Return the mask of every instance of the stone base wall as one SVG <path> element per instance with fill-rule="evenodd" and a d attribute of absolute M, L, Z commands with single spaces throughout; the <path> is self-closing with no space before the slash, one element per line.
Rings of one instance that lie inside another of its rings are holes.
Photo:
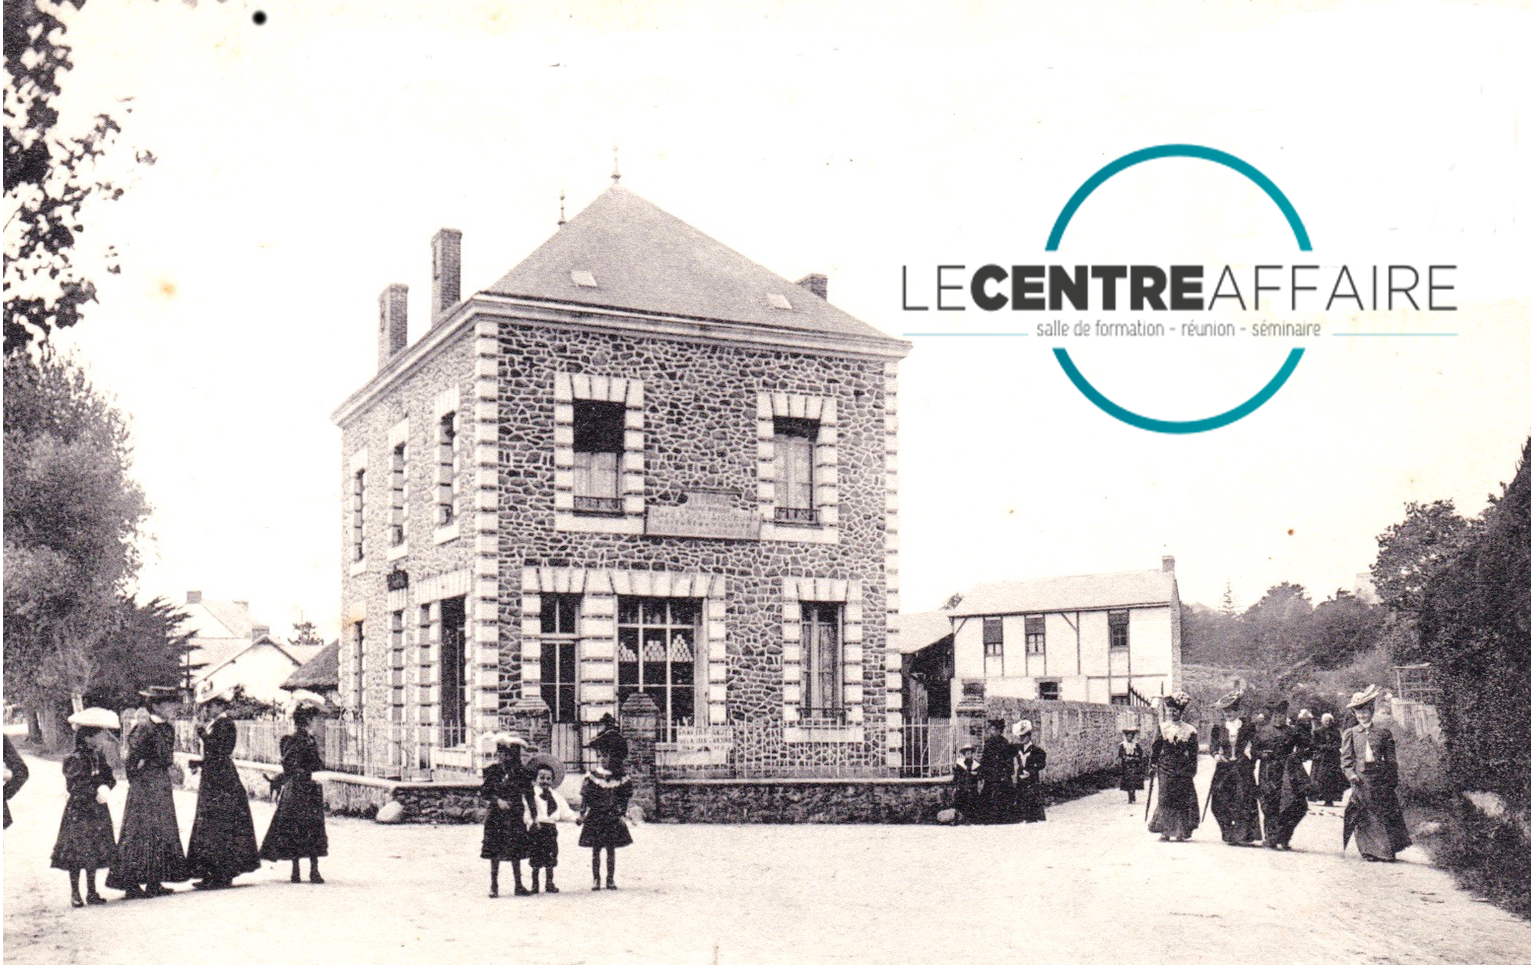
<path fill-rule="evenodd" d="M 690 823 L 935 823 L 940 810 L 951 805 L 950 783 L 942 779 L 889 779 L 809 780 L 771 779 L 767 780 L 708 780 L 660 781 L 657 785 L 658 810 L 655 819 L 661 822 Z"/>
<path fill-rule="evenodd" d="M 1033 741 L 1047 752 L 1047 767 L 1043 775 L 1044 782 L 1058 782 L 1117 766 L 1116 751 L 1122 739 L 1121 726 L 1125 720 L 1138 723 L 1140 742 L 1153 743 L 1158 716 L 1153 709 L 1067 701 L 1028 700 L 1005 697 L 989 697 L 986 702 L 988 716 L 1004 719 L 1008 729 L 1019 719 L 1029 719 L 1036 730 Z M 982 736 L 974 740 L 982 747 Z"/>

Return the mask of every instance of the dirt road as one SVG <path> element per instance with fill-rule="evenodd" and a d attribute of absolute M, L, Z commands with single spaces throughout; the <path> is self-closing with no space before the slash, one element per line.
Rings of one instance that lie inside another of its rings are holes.
<path fill-rule="evenodd" d="M 64 798 L 58 765 L 33 759 L 31 780 L 12 804 L 17 820 L 4 839 L 4 953 L 7 963 L 580 962 L 905 962 L 1346 963 L 1531 961 L 1531 926 L 1459 890 L 1415 848 L 1396 865 L 1364 864 L 1352 850 L 1341 857 L 1338 809 L 1314 812 L 1298 830 L 1291 854 L 1224 846 L 1212 825 L 1187 844 L 1162 844 L 1144 830 L 1142 810 L 1111 791 L 1051 809 L 1046 824 L 1014 827 L 774 826 L 643 826 L 633 847 L 620 852 L 619 892 L 589 892 L 588 855 L 575 846 L 576 828 L 563 829 L 559 896 L 488 899 L 486 862 L 478 860 L 478 827 L 391 827 L 332 818 L 325 886 L 288 884 L 285 869 L 268 866 L 232 890 L 204 895 L 186 887 L 175 897 L 71 910 L 64 874 L 46 868 Z M 192 797 L 177 799 L 183 827 L 190 827 Z M 257 831 L 264 831 L 271 808 L 255 803 Z M 120 821 L 123 789 L 118 786 L 112 812 Z"/>

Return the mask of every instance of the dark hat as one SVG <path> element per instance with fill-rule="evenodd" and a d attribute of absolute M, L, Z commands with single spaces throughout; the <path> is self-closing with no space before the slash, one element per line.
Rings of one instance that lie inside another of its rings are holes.
<path fill-rule="evenodd" d="M 151 704 L 168 700 L 179 700 L 181 696 L 181 690 L 175 686 L 154 685 L 138 692 L 141 697 L 148 700 Z"/>
<path fill-rule="evenodd" d="M 1289 704 L 1287 700 L 1275 700 L 1268 703 L 1267 708 L 1272 714 L 1280 714 L 1285 715 L 1289 709 Z"/>
<path fill-rule="evenodd" d="M 603 730 L 585 746 L 599 753 L 604 753 L 616 759 L 624 760 L 628 753 L 628 740 L 615 728 Z"/>
<path fill-rule="evenodd" d="M 987 720 L 987 728 L 994 729 L 1005 730 L 1007 723 L 1003 718 L 997 717 L 992 717 Z"/>

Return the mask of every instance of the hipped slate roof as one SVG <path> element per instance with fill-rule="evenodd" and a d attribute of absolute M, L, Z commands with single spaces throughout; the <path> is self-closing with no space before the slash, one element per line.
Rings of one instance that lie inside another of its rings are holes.
<path fill-rule="evenodd" d="M 492 294 L 637 311 L 697 319 L 751 324 L 772 329 L 890 340 L 887 336 L 808 291 L 750 260 L 626 189 L 613 185 L 529 256 L 484 292 Z M 586 271 L 594 277 L 596 287 L 577 285 L 571 274 Z M 786 297 L 791 309 L 775 308 L 772 293 Z"/>
<path fill-rule="evenodd" d="M 896 652 L 907 654 L 915 652 L 928 647 L 953 633 L 952 618 L 954 613 L 950 611 L 939 611 L 935 612 L 899 614 Z"/>
<path fill-rule="evenodd" d="M 1001 615 L 1170 604 L 1175 599 L 1175 579 L 1173 573 L 1155 570 L 1072 576 L 1026 581 L 987 582 L 974 587 L 950 613 L 956 616 Z"/>
<path fill-rule="evenodd" d="M 339 640 L 319 649 L 315 656 L 292 673 L 279 687 L 285 690 L 304 689 L 315 690 L 337 687 L 339 682 L 338 665 Z"/>

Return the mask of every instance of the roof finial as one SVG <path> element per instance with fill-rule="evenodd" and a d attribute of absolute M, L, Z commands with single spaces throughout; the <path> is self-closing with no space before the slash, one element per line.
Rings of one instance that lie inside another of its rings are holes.
<path fill-rule="evenodd" d="M 613 151 L 613 170 L 611 177 L 613 184 L 619 184 L 621 177 L 619 166 L 619 147 L 614 144 Z"/>
<path fill-rule="evenodd" d="M 558 226 L 561 227 L 566 224 L 565 209 L 565 202 L 566 194 L 563 188 L 561 188 L 559 197 L 560 211 L 559 215 Z"/>

